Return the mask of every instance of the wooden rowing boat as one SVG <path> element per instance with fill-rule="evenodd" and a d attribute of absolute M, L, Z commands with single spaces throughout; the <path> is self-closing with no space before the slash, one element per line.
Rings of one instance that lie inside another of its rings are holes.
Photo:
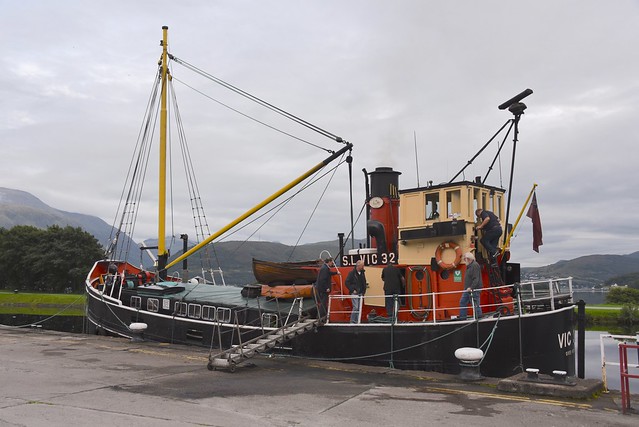
<path fill-rule="evenodd" d="M 318 260 L 299 262 L 273 262 L 260 260 L 253 258 L 252 262 L 253 272 L 258 283 L 270 286 L 293 285 L 308 285 L 314 283 L 317 277 L 318 271 L 322 264 L 322 260 Z"/>

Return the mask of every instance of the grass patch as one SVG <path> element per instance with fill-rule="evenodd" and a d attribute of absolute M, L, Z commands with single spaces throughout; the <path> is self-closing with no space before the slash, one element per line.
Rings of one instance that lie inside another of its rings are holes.
<path fill-rule="evenodd" d="M 86 297 L 84 294 L 61 294 L 27 293 L 0 292 L 0 314 L 52 315 L 59 314 L 67 316 L 84 316 Z"/>
<path fill-rule="evenodd" d="M 589 329 L 595 329 L 598 327 L 605 329 L 610 329 L 611 326 L 620 327 L 624 326 L 620 322 L 620 315 L 622 306 L 617 304 L 598 304 L 596 305 L 586 305 L 585 309 L 586 321 L 586 327 Z M 577 309 L 575 307 L 575 313 L 577 313 Z"/>
<path fill-rule="evenodd" d="M 620 310 L 598 310 L 594 309 L 588 310 L 587 308 L 586 313 L 586 318 L 590 317 L 594 320 L 603 321 L 611 321 L 615 322 L 619 319 Z"/>

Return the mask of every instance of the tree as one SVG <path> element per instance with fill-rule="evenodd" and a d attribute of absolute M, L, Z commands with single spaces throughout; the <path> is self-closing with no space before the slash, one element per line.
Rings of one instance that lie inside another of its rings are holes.
<path fill-rule="evenodd" d="M 639 323 L 639 309 L 637 305 L 633 304 L 627 304 L 622 306 L 622 308 L 619 313 L 618 317 L 618 321 L 622 324 L 628 326 L 632 326 L 635 324 Z"/>
<path fill-rule="evenodd" d="M 11 289 L 17 289 L 54 292 L 62 292 L 69 287 L 74 291 L 81 291 L 85 277 L 94 262 L 103 257 L 103 249 L 94 237 L 80 228 L 52 226 L 44 230 L 29 226 L 17 226 L 9 230 L 0 229 L 0 270 L 2 274 L 0 281 L 0 287 Z"/>
<path fill-rule="evenodd" d="M 639 304 L 639 290 L 631 288 L 621 287 L 612 287 L 606 297 L 606 302 L 613 304 Z"/>

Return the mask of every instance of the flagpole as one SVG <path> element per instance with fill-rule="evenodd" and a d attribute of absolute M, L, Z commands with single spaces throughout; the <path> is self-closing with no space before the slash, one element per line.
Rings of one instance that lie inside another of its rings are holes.
<path fill-rule="evenodd" d="M 507 237 L 504 247 L 501 252 L 503 253 L 504 249 L 509 247 L 509 245 L 510 241 L 519 222 L 535 191 L 535 190 L 538 185 L 535 183 L 532 188 L 526 200 L 524 205 L 521 210 L 508 236 Z"/>

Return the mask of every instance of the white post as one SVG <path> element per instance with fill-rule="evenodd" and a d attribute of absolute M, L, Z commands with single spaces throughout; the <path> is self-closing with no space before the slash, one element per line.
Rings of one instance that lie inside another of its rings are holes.
<path fill-rule="evenodd" d="M 432 304 L 433 310 L 432 308 L 433 316 L 433 323 L 437 323 L 436 316 L 437 312 L 436 301 L 436 294 L 434 291 L 432 294 Z"/>
<path fill-rule="evenodd" d="M 606 335 L 600 334 L 600 352 L 601 358 L 602 380 L 604 389 L 604 393 L 608 393 L 609 391 L 607 386 L 606 369 L 606 363 L 604 347 L 603 338 L 607 336 Z"/>

